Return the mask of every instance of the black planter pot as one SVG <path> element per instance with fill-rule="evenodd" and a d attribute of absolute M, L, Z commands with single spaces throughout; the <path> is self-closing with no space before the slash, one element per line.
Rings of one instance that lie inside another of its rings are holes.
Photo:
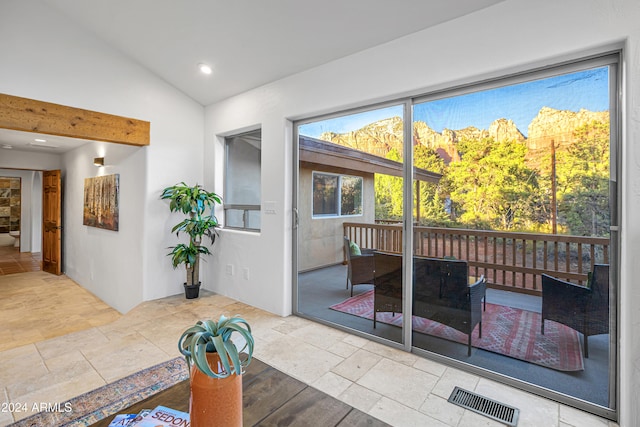
<path fill-rule="evenodd" d="M 200 281 L 198 284 L 194 285 L 188 285 L 184 282 L 185 295 L 186 299 L 194 299 L 199 297 L 199 290 L 201 283 Z"/>

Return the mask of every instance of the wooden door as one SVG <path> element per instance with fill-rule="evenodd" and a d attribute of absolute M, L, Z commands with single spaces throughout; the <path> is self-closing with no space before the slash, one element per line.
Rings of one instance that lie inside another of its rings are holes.
<path fill-rule="evenodd" d="M 61 256 L 62 224 L 61 217 L 61 200 L 62 194 L 60 169 L 59 170 L 44 171 L 43 176 L 43 242 L 42 246 L 43 262 L 43 270 L 50 273 L 58 275 L 62 275 Z"/>

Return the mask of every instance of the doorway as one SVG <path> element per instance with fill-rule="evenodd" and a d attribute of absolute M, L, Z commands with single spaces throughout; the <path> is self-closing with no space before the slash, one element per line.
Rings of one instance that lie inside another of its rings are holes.
<path fill-rule="evenodd" d="M 11 211 L 10 223 L 1 230 L 8 233 L 0 233 L 0 275 L 10 274 L 41 270 L 42 224 L 42 172 L 35 170 L 9 169 L 0 169 L 0 181 L 7 180 L 10 188 L 5 189 L 4 193 L 9 193 L 10 197 L 2 203 L 12 205 L 4 209 Z"/>

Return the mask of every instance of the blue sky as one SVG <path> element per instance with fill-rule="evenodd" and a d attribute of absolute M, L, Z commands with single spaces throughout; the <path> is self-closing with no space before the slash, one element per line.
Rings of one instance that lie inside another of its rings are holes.
<path fill-rule="evenodd" d="M 433 129 L 440 132 L 445 128 L 456 130 L 471 126 L 486 130 L 492 122 L 501 118 L 512 119 L 520 131 L 526 136 L 529 124 L 543 106 L 561 110 L 577 111 L 584 109 L 595 111 L 604 111 L 609 109 L 609 96 L 608 67 L 603 67 L 583 71 L 469 94 L 422 103 L 414 106 L 414 119 L 425 122 Z M 402 106 L 395 106 L 378 110 L 302 125 L 299 133 L 316 138 L 323 132 L 328 131 L 343 133 L 358 129 L 370 123 L 387 118 L 402 115 Z"/>

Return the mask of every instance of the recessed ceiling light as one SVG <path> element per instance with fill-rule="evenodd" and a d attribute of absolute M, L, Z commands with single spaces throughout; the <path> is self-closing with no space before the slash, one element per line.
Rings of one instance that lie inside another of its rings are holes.
<path fill-rule="evenodd" d="M 39 142 L 29 143 L 28 145 L 32 146 L 33 147 L 49 148 L 52 149 L 59 148 L 59 146 L 54 144 L 49 143 L 47 144 L 45 139 L 45 143 Z"/>
<path fill-rule="evenodd" d="M 46 142 L 46 140 L 44 139 L 35 139 L 36 142 Z"/>
<path fill-rule="evenodd" d="M 204 74 L 210 75 L 212 73 L 212 69 L 211 66 L 208 65 L 203 63 L 199 63 L 198 66 L 199 70 Z"/>

